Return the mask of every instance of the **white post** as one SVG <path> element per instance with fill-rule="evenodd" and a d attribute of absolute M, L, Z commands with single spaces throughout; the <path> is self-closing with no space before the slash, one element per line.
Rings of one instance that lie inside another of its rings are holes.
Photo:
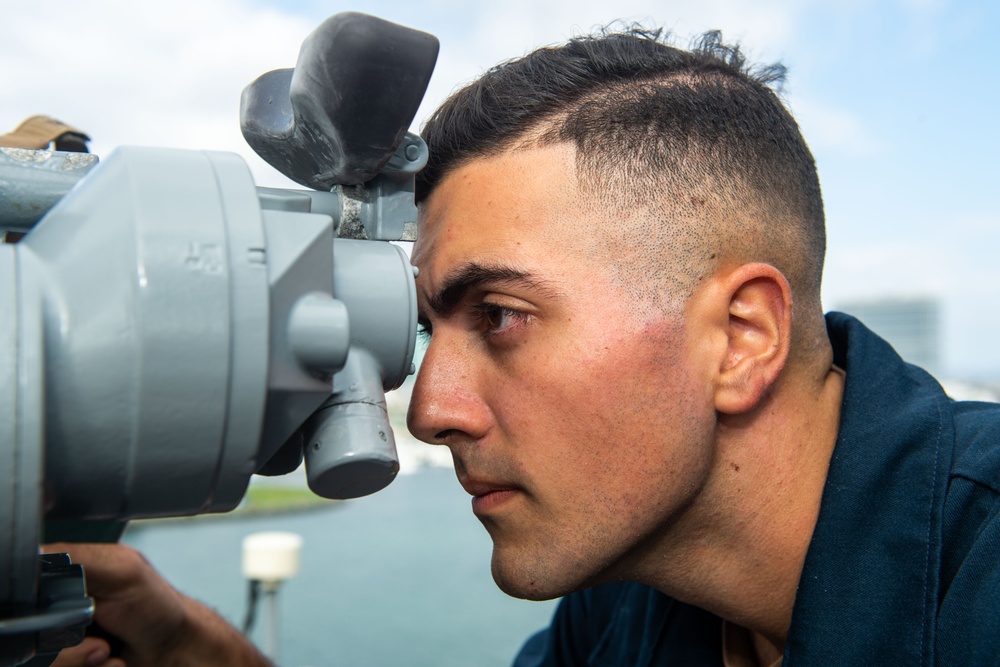
<path fill-rule="evenodd" d="M 266 618 L 264 646 L 265 654 L 276 664 L 278 663 L 279 645 L 278 590 L 281 582 L 275 581 L 271 582 L 262 582 L 264 597 Z"/>
<path fill-rule="evenodd" d="M 243 541 L 243 573 L 246 578 L 260 581 L 265 600 L 267 619 L 265 633 L 264 652 L 271 661 L 277 664 L 279 652 L 279 612 L 277 594 L 282 582 L 298 573 L 299 565 L 299 556 L 303 541 L 300 535 L 288 532 L 262 532 L 246 536 Z"/>

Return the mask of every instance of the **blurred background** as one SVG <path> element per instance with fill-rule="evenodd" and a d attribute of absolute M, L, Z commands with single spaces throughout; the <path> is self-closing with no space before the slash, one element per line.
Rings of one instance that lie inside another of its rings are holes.
<path fill-rule="evenodd" d="M 507 0 L 501 3 L 472 3 L 453 0 L 319 1 L 305 0 L 174 0 L 170 3 L 115 0 L 7 2 L 0 13 L 0 135 L 31 114 L 51 115 L 91 135 L 91 151 L 103 157 L 122 144 L 234 151 L 246 158 L 259 185 L 291 186 L 247 148 L 237 127 L 240 92 L 246 84 L 267 70 L 294 66 L 301 40 L 334 12 L 358 10 L 433 33 L 442 41 L 438 65 L 414 130 L 451 91 L 497 62 L 616 21 L 667 28 L 680 46 L 707 29 L 719 29 L 757 63 L 783 62 L 790 70 L 782 93 L 816 156 L 826 204 L 829 245 L 824 294 L 826 308 L 853 312 L 889 338 L 905 357 L 931 369 L 954 395 L 992 398 L 1000 386 L 1000 357 L 993 337 L 1000 328 L 1000 191 L 995 184 L 1000 143 L 994 37 L 1000 25 L 1000 4 L 983 1 L 903 0 L 704 0 L 696 3 L 667 0 Z M 127 534 L 178 586 L 213 605 L 236 623 L 246 607 L 238 563 L 241 536 L 258 529 L 293 526 L 306 537 L 303 574 L 284 590 L 283 664 L 505 665 L 530 628 L 543 624 L 552 606 L 512 601 L 495 590 L 488 576 L 489 542 L 447 466 L 447 452 L 409 442 L 402 426 L 406 390 L 391 398 L 406 476 L 370 499 L 300 511 L 133 527 Z"/>

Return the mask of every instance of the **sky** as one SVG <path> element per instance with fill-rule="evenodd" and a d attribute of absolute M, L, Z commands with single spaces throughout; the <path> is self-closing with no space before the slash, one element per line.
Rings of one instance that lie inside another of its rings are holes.
<path fill-rule="evenodd" d="M 739 42 L 752 60 L 763 63 L 781 61 L 790 69 L 783 94 L 816 157 L 826 205 L 829 246 L 823 295 L 826 306 L 887 297 L 933 296 L 943 301 L 943 367 L 947 376 L 1000 382 L 1000 353 L 994 339 L 1000 329 L 1000 189 L 995 185 L 1000 157 L 1000 83 L 994 45 L 1000 22 L 1000 3 L 927 0 L 783 0 L 678 2 L 674 0 L 509 0 L 486 3 L 433 0 L 338 2 L 303 0 L 173 0 L 169 3 L 114 0 L 0 1 L 0 133 L 11 130 L 24 118 L 37 112 L 54 116 L 90 134 L 92 152 L 105 156 L 120 144 L 234 151 L 246 158 L 259 185 L 290 185 L 248 149 L 237 127 L 242 87 L 267 70 L 294 66 L 300 43 L 323 19 L 342 11 L 361 11 L 434 34 L 442 41 L 439 61 L 414 128 L 453 90 L 496 63 L 618 20 L 669 29 L 680 46 L 707 29 L 721 29 L 728 42 Z"/>

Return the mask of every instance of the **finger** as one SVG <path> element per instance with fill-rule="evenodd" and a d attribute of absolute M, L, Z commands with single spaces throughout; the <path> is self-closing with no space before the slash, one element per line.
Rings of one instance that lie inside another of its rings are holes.
<path fill-rule="evenodd" d="M 55 543 L 41 546 L 43 553 L 68 553 L 73 562 L 84 564 L 87 575 L 88 593 L 97 597 L 103 597 L 120 593 L 130 585 L 150 575 L 154 570 L 144 556 L 130 546 L 122 544 L 93 544 Z"/>
<path fill-rule="evenodd" d="M 110 660 L 110 646 L 104 639 L 93 637 L 86 637 L 81 644 L 62 650 L 52 664 L 52 667 L 105 667 Z"/>

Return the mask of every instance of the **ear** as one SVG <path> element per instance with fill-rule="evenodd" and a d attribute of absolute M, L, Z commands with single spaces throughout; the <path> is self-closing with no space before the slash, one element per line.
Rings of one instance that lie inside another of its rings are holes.
<path fill-rule="evenodd" d="M 739 414 L 752 410 L 760 403 L 779 376 L 787 360 L 790 348 L 792 299 L 789 285 L 782 273 L 772 266 L 760 263 L 741 265 L 724 280 L 726 292 L 729 296 L 728 322 L 727 327 L 728 347 L 715 384 L 715 407 L 720 413 Z"/>

